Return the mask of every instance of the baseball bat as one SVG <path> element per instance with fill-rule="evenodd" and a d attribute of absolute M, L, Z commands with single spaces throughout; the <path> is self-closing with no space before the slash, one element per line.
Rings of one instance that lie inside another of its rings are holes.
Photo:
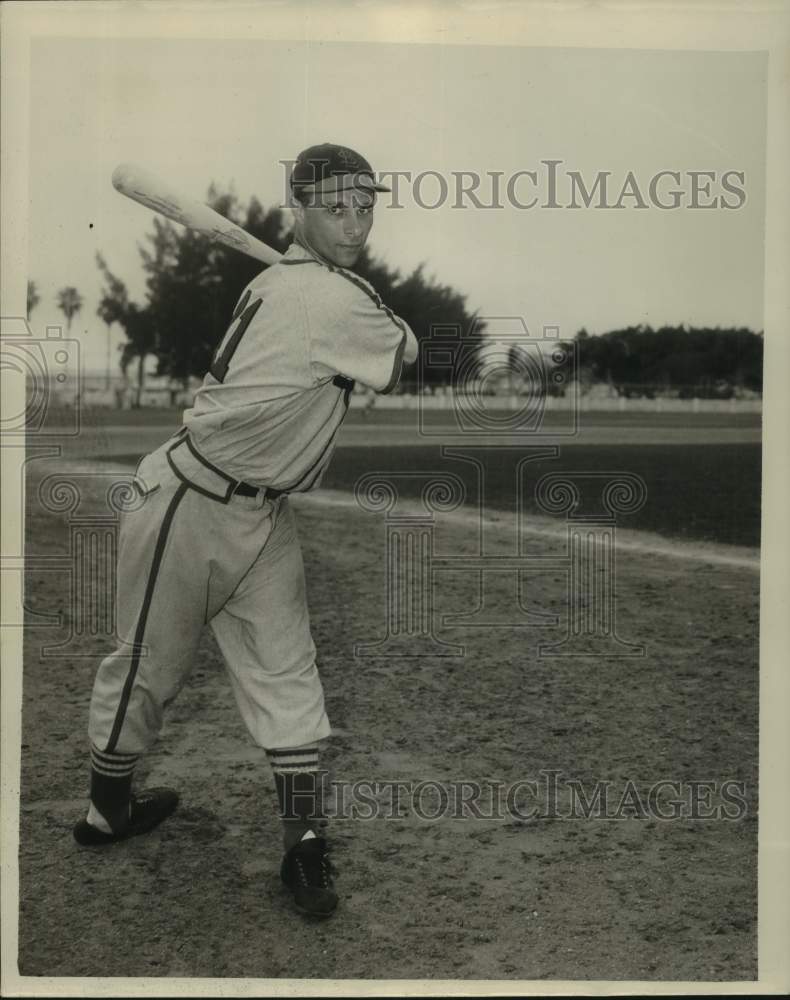
<path fill-rule="evenodd" d="M 117 191 L 165 217 L 204 234 L 212 240 L 237 250 L 269 265 L 276 263 L 281 259 L 281 254 L 224 217 L 205 204 L 177 193 L 163 181 L 149 171 L 136 165 L 127 163 L 117 166 L 112 175 L 112 183 Z"/>

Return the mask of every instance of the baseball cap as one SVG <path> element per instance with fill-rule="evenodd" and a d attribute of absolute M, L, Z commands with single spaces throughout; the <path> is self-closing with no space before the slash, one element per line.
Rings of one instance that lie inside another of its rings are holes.
<path fill-rule="evenodd" d="M 367 159 L 357 152 L 345 146 L 329 143 L 322 143 L 308 148 L 299 153 L 290 177 L 290 184 L 293 191 L 336 192 L 350 188 L 372 191 L 387 192 L 390 188 L 376 182 L 373 170 Z"/>

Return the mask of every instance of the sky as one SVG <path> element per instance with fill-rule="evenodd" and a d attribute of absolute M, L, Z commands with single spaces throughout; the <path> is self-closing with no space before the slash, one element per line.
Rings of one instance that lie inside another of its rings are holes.
<path fill-rule="evenodd" d="M 115 193 L 109 180 L 116 164 L 132 160 L 159 174 L 186 194 L 203 198 L 210 183 L 233 188 L 244 202 L 253 194 L 267 207 L 283 200 L 285 161 L 315 142 L 333 141 L 358 149 L 378 171 L 437 171 L 452 188 L 454 171 L 502 172 L 502 208 L 453 207 L 453 196 L 437 209 L 438 181 L 427 178 L 418 189 L 401 181 L 401 208 L 380 202 L 369 248 L 405 274 L 424 261 L 427 273 L 463 292 L 481 317 L 522 317 L 533 337 L 551 325 L 570 338 L 582 327 L 593 333 L 635 323 L 762 327 L 766 65 L 763 53 L 582 49 L 250 40 L 37 38 L 31 43 L 29 271 L 43 298 L 31 317 L 34 328 L 64 322 L 54 303 L 57 289 L 74 284 L 86 300 L 71 332 L 81 340 L 84 366 L 98 371 L 106 364 L 106 333 L 95 312 L 101 285 L 94 257 L 99 250 L 139 301 L 145 300 L 138 246 L 152 226 L 152 212 Z M 541 207 L 547 199 L 547 160 L 558 160 L 558 203 L 570 201 L 568 171 L 578 171 L 589 189 L 600 171 L 609 171 L 609 201 L 615 202 L 630 170 L 648 208 L 636 209 L 633 196 L 619 209 Z M 745 201 L 738 209 L 691 209 L 689 171 L 713 171 L 711 196 L 721 196 L 723 173 L 742 170 Z M 684 202 L 678 210 L 661 210 L 648 201 L 649 181 L 664 169 L 680 172 Z M 524 211 L 507 202 L 505 183 L 519 171 L 537 171 L 538 186 L 522 176 L 514 193 L 524 203 L 537 193 L 539 205 Z M 112 331 L 113 359 L 123 334 Z M 490 178 L 479 193 L 490 200 Z"/>

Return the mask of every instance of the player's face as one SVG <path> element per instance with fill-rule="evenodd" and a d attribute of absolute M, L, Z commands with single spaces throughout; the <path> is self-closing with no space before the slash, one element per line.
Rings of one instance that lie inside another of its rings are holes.
<path fill-rule="evenodd" d="M 332 263 L 348 268 L 355 264 L 366 242 L 372 226 L 375 195 L 366 191 L 352 189 L 335 193 L 318 195 L 314 203 L 302 208 L 297 217 L 301 222 L 302 233 L 308 245 Z"/>

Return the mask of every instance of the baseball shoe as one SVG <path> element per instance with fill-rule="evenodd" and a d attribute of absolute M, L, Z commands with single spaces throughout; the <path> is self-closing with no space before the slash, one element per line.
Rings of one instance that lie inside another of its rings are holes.
<path fill-rule="evenodd" d="M 86 818 L 80 821 L 73 828 L 74 839 L 82 846 L 95 846 L 111 844 L 151 831 L 175 811 L 179 801 L 178 793 L 168 788 L 151 788 L 137 795 L 132 795 L 129 822 L 123 829 L 108 834 L 88 823 Z"/>
<path fill-rule="evenodd" d="M 280 872 L 282 881 L 292 892 L 296 908 L 306 915 L 323 918 L 330 916 L 337 907 L 338 897 L 334 890 L 332 878 L 332 867 L 329 860 L 327 841 L 322 837 L 318 836 L 300 841 L 286 853 L 283 859 Z"/>

